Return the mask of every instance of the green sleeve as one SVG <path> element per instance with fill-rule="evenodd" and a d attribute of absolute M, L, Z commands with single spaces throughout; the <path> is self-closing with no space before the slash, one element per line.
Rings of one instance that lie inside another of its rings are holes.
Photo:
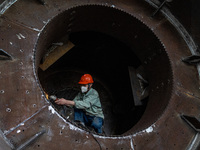
<path fill-rule="evenodd" d="M 75 107 L 79 109 L 87 109 L 89 108 L 93 105 L 94 101 L 95 103 L 97 99 L 98 101 L 98 95 L 96 94 L 92 94 L 94 95 L 89 95 L 84 97 L 83 101 L 75 101 Z"/>

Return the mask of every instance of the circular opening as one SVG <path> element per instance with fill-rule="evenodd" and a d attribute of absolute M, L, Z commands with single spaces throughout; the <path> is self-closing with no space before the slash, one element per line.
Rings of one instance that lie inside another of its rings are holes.
<path fill-rule="evenodd" d="M 78 82 L 83 73 L 90 73 L 93 77 L 95 82 L 93 86 L 99 93 L 105 117 L 104 124 L 104 130 L 107 135 L 113 135 L 132 134 L 139 130 L 144 129 L 154 123 L 163 112 L 167 105 L 170 98 L 172 86 L 172 74 L 169 59 L 161 43 L 149 28 L 131 15 L 111 7 L 99 6 L 91 5 L 93 6 L 84 6 L 72 8 L 63 12 L 51 20 L 40 35 L 37 46 L 35 56 L 35 66 L 41 86 L 46 93 L 69 99 L 73 99 L 79 91 Z M 60 106 L 54 106 L 68 121 L 73 120 L 73 109 L 69 108 L 64 109 Z M 55 52 L 56 54 L 60 53 L 57 49 L 66 49 L 70 47 L 69 41 L 74 44 L 74 47 L 69 48 L 65 54 L 63 53 L 56 62 L 52 61 L 57 56 L 51 57 L 51 53 Z M 52 64 L 46 70 L 42 70 L 39 66 L 44 63 L 49 56 Z"/>

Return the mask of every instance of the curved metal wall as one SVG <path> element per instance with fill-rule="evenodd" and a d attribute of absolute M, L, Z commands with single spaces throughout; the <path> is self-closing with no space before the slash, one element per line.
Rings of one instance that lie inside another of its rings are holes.
<path fill-rule="evenodd" d="M 110 1 L 104 0 L 100 1 L 96 0 L 89 1 L 85 0 L 63 0 L 49 1 L 42 5 L 43 1 L 29 0 L 31 1 L 20 0 L 16 1 L 6 1 L 5 7 L 1 4 L 3 12 L 0 18 L 0 54 L 1 58 L 0 63 L 0 112 L 1 146 L 5 149 L 105 149 L 192 149 L 198 149 L 199 138 L 198 131 L 199 108 L 200 104 L 199 99 L 199 76 L 198 71 L 195 66 L 188 65 L 182 62 L 182 59 L 193 54 L 198 55 L 197 47 L 192 38 L 184 28 L 165 5 L 152 19 L 152 14 L 161 3 L 159 1 L 123 0 Z M 108 34 L 124 42 L 134 49 L 137 56 L 145 67 L 151 88 L 149 100 L 144 114 L 137 124 L 124 134 L 108 136 L 95 134 L 76 126 L 69 121 L 64 119 L 52 106 L 45 97 L 37 73 L 39 63 L 45 52 L 45 49 L 56 39 L 68 34 L 72 31 L 86 31 L 93 30 Z M 185 116 L 190 116 L 193 120 L 197 118 L 196 122 L 187 119 Z M 120 27 L 112 26 L 113 20 Z M 70 23 L 74 24 L 71 28 Z"/>

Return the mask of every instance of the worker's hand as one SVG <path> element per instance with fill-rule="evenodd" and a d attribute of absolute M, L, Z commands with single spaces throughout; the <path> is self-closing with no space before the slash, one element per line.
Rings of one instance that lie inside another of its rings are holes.
<path fill-rule="evenodd" d="M 73 106 L 76 104 L 72 101 L 68 100 L 67 100 L 63 98 L 59 99 L 58 99 L 54 102 L 59 105 Z"/>
<path fill-rule="evenodd" d="M 61 99 L 56 99 L 55 102 L 56 104 L 61 105 L 66 105 L 66 102 L 67 100 L 63 98 L 59 98 Z"/>
<path fill-rule="evenodd" d="M 70 100 L 66 100 L 66 104 L 64 105 L 71 107 L 69 106 L 74 106 L 75 104 L 75 102 Z"/>

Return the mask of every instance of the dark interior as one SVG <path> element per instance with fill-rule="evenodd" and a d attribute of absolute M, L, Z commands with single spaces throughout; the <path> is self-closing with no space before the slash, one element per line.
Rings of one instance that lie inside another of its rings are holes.
<path fill-rule="evenodd" d="M 44 30 L 40 35 L 37 46 L 35 55 L 36 61 L 35 66 L 42 89 L 44 91 L 50 95 L 53 94 L 59 97 L 63 97 L 67 99 L 73 99 L 79 90 L 78 82 L 80 78 L 84 73 L 88 73 L 92 75 L 95 82 L 93 86 L 99 93 L 105 115 L 104 130 L 106 135 L 119 135 L 132 133 L 141 130 L 150 125 L 162 114 L 168 103 L 172 87 L 172 74 L 168 57 L 161 43 L 149 28 L 131 15 L 116 9 L 102 6 L 82 6 L 65 11 L 50 21 Z M 128 67 L 132 67 L 136 70 L 148 81 L 149 93 L 148 97 L 142 100 L 142 106 L 135 106 L 131 85 Z M 52 43 L 69 41 L 73 42 L 75 46 L 45 71 L 42 71 L 39 66 Z M 55 106 L 60 113 L 69 121 L 73 123 L 73 109 L 69 108 L 64 109 L 59 106 Z M 103 14 L 104 18 L 101 17 Z"/>

